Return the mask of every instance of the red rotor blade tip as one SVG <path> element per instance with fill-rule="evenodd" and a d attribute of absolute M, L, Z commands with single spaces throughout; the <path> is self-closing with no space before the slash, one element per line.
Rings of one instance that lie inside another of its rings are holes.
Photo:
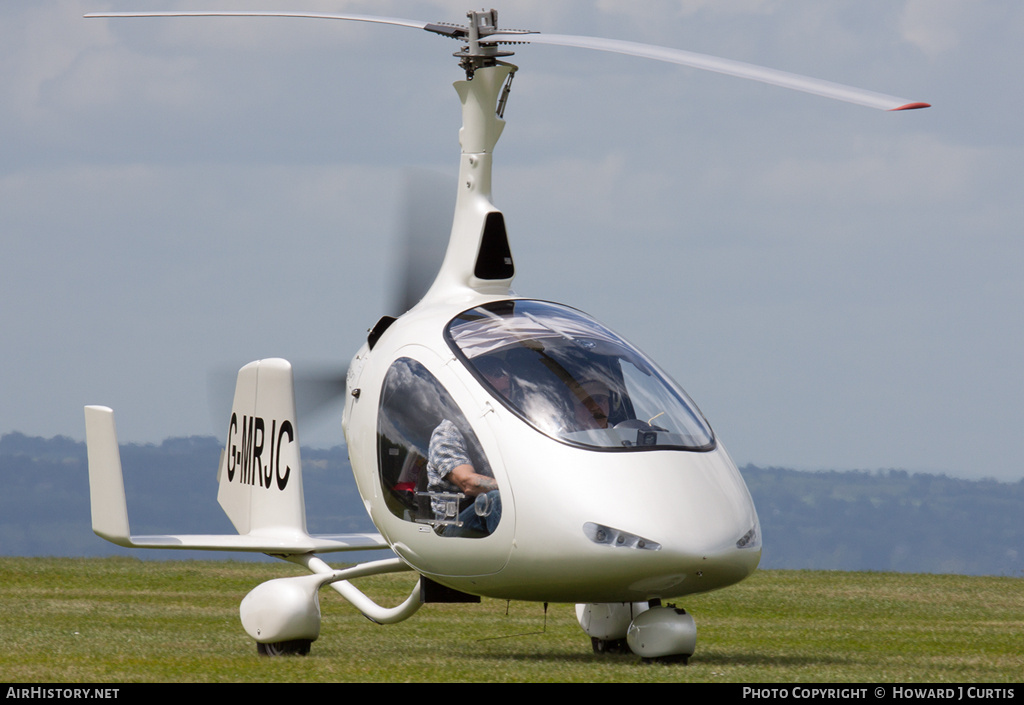
<path fill-rule="evenodd" d="M 928 103 L 920 102 L 912 102 L 899 107 L 891 109 L 891 111 L 897 111 L 919 109 L 928 108 L 932 106 Z"/>

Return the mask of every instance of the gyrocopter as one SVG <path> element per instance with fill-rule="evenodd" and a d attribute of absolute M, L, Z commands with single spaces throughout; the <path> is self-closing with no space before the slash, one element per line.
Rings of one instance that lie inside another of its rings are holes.
<path fill-rule="evenodd" d="M 678 50 L 614 40 L 499 29 L 496 10 L 468 12 L 466 25 L 367 16 L 280 12 L 195 12 L 97 13 L 86 17 L 221 16 L 301 17 L 382 23 L 423 30 L 462 42 L 454 54 L 466 78 L 454 84 L 462 106 L 461 151 L 456 202 L 447 250 L 435 280 L 420 300 L 401 316 L 379 319 L 347 368 L 344 434 L 359 494 L 379 534 L 313 535 L 307 534 L 292 368 L 284 359 L 264 359 L 240 369 L 219 470 L 218 500 L 238 532 L 234 535 L 131 535 L 112 409 L 85 407 L 93 530 L 121 547 L 262 552 L 305 567 L 311 574 L 268 581 L 256 587 L 240 603 L 241 622 L 262 655 L 305 654 L 320 634 L 319 588 L 329 585 L 375 623 L 394 623 L 410 617 L 425 603 L 498 599 L 574 603 L 578 619 L 597 653 L 629 650 L 645 659 L 686 661 L 695 651 L 696 627 L 691 614 L 664 601 L 725 587 L 748 577 L 760 563 L 762 539 L 756 510 L 738 469 L 692 399 L 644 353 L 585 313 L 565 305 L 518 296 L 509 289 L 516 271 L 502 212 L 491 203 L 492 158 L 516 66 L 507 62 L 512 45 L 551 44 L 623 53 L 726 73 L 884 110 L 905 110 L 928 105 L 772 70 Z M 351 583 L 362 576 L 405 571 L 419 577 L 406 600 L 393 608 L 379 606 Z M 395 556 L 334 570 L 318 554 L 383 549 Z"/>

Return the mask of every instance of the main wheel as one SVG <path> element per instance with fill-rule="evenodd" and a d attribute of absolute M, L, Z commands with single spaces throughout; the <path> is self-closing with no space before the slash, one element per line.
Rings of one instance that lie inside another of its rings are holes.
<path fill-rule="evenodd" d="M 259 655 L 264 656 L 305 656 L 310 652 L 312 640 L 298 639 L 294 640 L 271 643 L 257 643 L 257 650 Z"/>

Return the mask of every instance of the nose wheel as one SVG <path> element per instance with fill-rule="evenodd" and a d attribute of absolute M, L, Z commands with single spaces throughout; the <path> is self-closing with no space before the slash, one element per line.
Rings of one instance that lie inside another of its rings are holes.
<path fill-rule="evenodd" d="M 626 640 L 630 649 L 646 662 L 680 662 L 686 665 L 690 656 L 694 653 L 696 644 L 696 628 L 694 618 L 684 610 L 673 605 L 653 607 L 634 618 L 628 629 Z"/>
<path fill-rule="evenodd" d="M 684 610 L 673 605 L 662 606 L 658 600 L 647 603 L 584 604 L 576 607 L 578 622 L 590 637 L 594 653 L 599 655 L 632 653 L 640 656 L 644 663 L 680 663 L 686 666 L 696 647 L 696 627 L 693 617 Z"/>

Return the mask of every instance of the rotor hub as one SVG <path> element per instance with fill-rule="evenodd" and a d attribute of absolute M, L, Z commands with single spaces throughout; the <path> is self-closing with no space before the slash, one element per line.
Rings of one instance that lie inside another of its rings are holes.
<path fill-rule="evenodd" d="M 465 41 L 465 45 L 452 55 L 460 60 L 459 65 L 466 71 L 467 79 L 472 80 L 475 71 L 481 68 L 500 64 L 499 59 L 515 55 L 512 51 L 498 49 L 498 45 L 517 43 L 507 41 L 481 44 L 480 40 L 494 34 L 516 34 L 529 35 L 538 33 L 528 30 L 499 29 L 496 9 L 485 11 L 471 11 L 466 14 L 470 22 L 466 25 L 458 25 L 446 23 L 427 24 L 424 29 L 445 36 Z"/>

